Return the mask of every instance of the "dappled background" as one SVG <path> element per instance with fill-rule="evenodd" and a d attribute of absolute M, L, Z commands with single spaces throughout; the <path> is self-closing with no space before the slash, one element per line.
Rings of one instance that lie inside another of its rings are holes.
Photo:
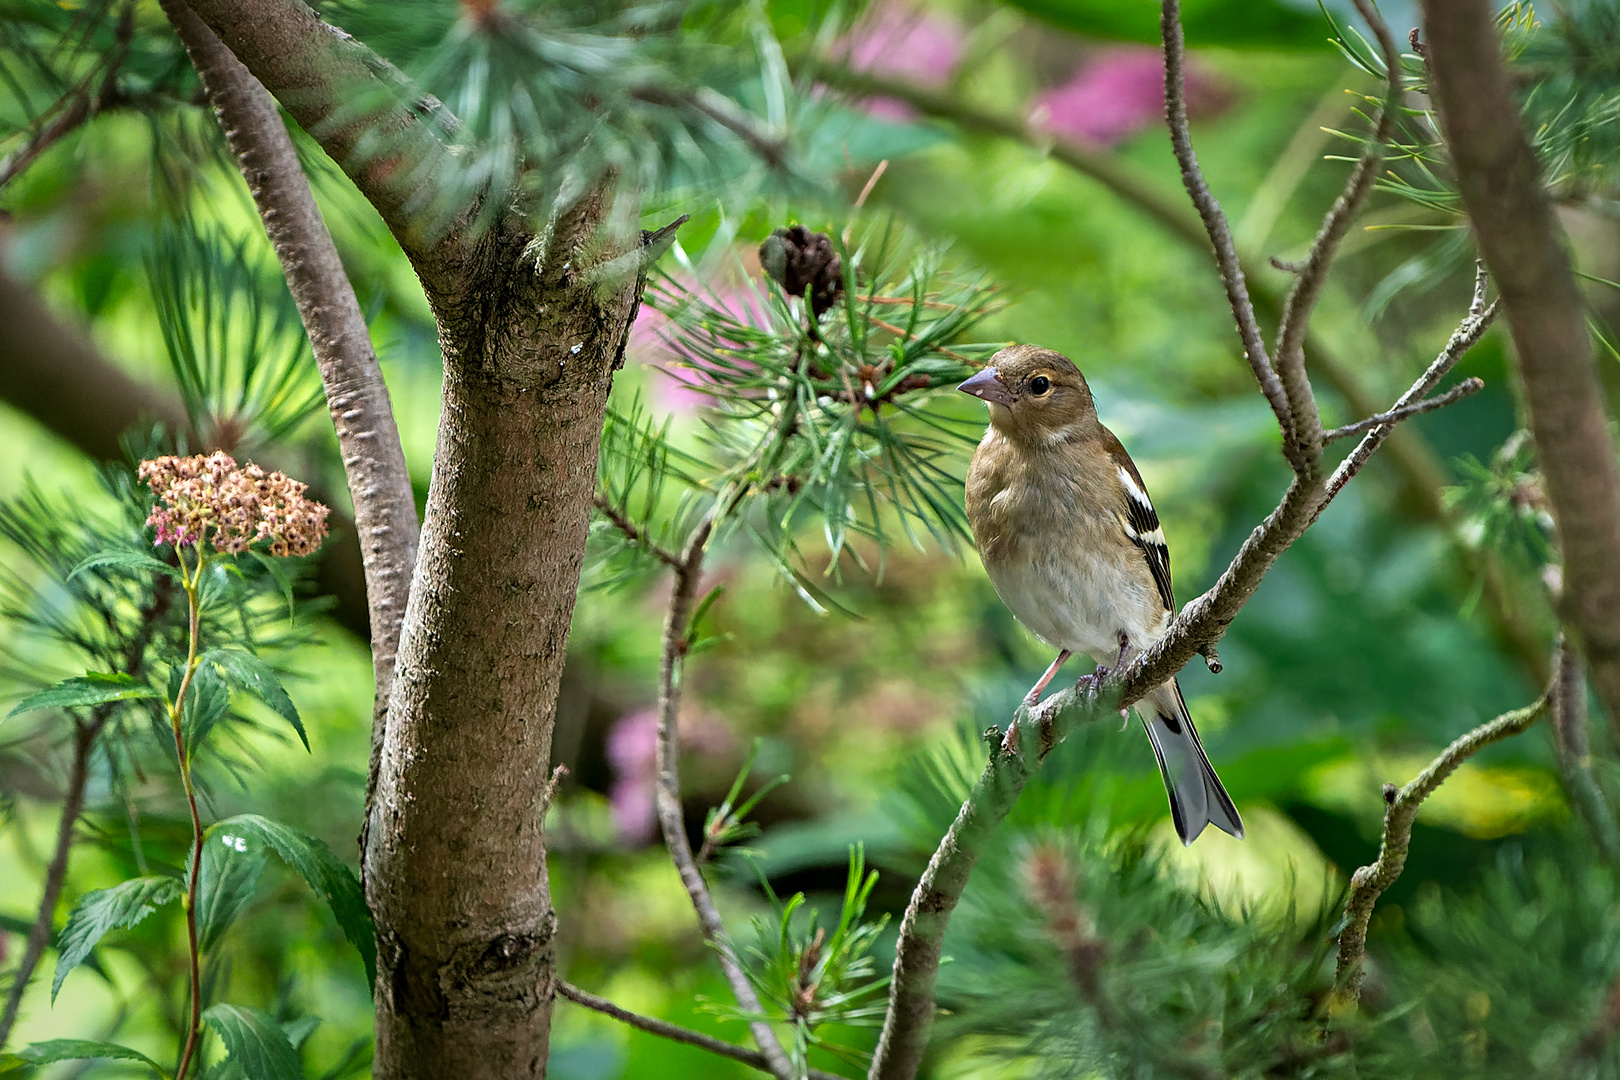
<path fill-rule="evenodd" d="M 928 1067 L 939 1077 L 1107 1074 L 1061 930 L 1093 926 L 1146 1044 L 1234 973 L 1272 971 L 1276 1000 L 1250 1002 L 1257 1030 L 1331 985 L 1325 943 L 1351 870 L 1375 857 L 1385 782 L 1406 783 L 1454 736 L 1539 694 L 1551 657 L 1548 520 L 1526 454 L 1501 330 L 1457 367 L 1486 389 L 1456 406 L 1413 420 L 1279 563 L 1221 644 L 1222 674 L 1189 667 L 1181 681 L 1208 751 L 1250 828 L 1242 843 L 1210 830 L 1188 850 L 1177 844 L 1147 741 L 1133 725 L 1095 725 L 1068 738 L 1029 787 L 968 892 L 946 944 L 941 1037 Z M 1191 232 L 1166 134 L 1154 4 L 1040 0 L 1018 5 L 882 0 L 860 12 L 792 1 L 762 5 L 782 51 L 758 50 L 804 83 L 790 160 L 779 168 L 743 147 L 694 165 L 679 134 L 649 127 L 627 161 L 659 174 L 648 225 L 691 213 L 634 329 L 613 404 L 668 416 L 672 443 L 701 456 L 715 439 L 702 364 L 674 336 L 666 298 L 694 288 L 740 323 L 760 319 L 758 243 L 777 226 L 891 231 L 936 254 L 944 278 L 988 290 L 971 343 L 1039 342 L 1075 358 L 1152 492 L 1172 551 L 1178 603 L 1206 589 L 1288 483 L 1274 422 L 1243 361 L 1201 233 Z M 794 575 L 743 529 L 711 554 L 703 586 L 726 588 L 700 619 L 681 720 L 686 817 L 695 831 L 747 762 L 746 792 L 786 775 L 753 809 L 760 832 L 717 857 L 718 900 L 735 935 L 795 891 L 835 914 L 853 844 L 879 874 L 868 912 L 897 912 L 983 759 L 977 733 L 1006 718 L 1050 657 L 1003 609 L 959 533 L 895 526 L 830 554 L 818 520 L 798 538 Z M 276 440 L 275 463 L 344 503 L 341 465 L 314 369 L 254 210 L 179 53 L 145 6 L 121 92 L 162 98 L 165 109 L 109 108 L 0 189 L 0 265 L 113 366 L 167 399 L 198 354 L 254 358 L 242 426 Z M 1468 763 L 1421 811 L 1407 868 L 1374 916 L 1367 1003 L 1375 1018 L 1363 1069 L 1466 1068 L 1517 1076 L 1587 1045 L 1620 962 L 1614 882 L 1569 811 L 1545 729 L 1534 729 Z M 569 771 L 547 821 L 564 977 L 632 1009 L 740 1038 L 717 1004 L 731 1000 L 656 833 L 654 696 L 667 576 L 625 572 L 603 541 L 581 587 L 553 751 Z M 1347 171 L 1378 81 L 1348 59 L 1330 19 L 1304 3 L 1211 1 L 1186 5 L 1194 142 L 1268 305 L 1287 288 L 1286 262 L 1300 257 Z M 1411 196 L 1424 172 L 1399 160 L 1348 241 L 1313 329 L 1313 371 L 1330 425 L 1388 405 L 1431 360 L 1467 308 L 1475 268 L 1450 204 Z M 212 818 L 250 810 L 298 825 L 350 860 L 361 820 L 370 723 L 370 660 L 350 613 L 307 586 L 273 631 L 311 749 L 246 704 L 220 756 L 200 767 Z M 84 667 L 38 625 L 72 600 L 16 540 L 45 521 L 119 520 L 120 505 L 89 460 L 23 408 L 0 409 L 0 550 L 7 616 L 0 624 L 0 705 Z M 309 1076 L 367 1075 L 371 1013 L 364 968 L 326 912 L 273 864 L 215 974 L 283 1018 L 320 1017 L 304 1044 Z M 418 491 L 425 494 L 438 416 L 439 350 L 421 289 L 379 220 L 305 139 L 316 191 L 369 319 Z M 184 1009 L 180 923 L 165 914 L 105 942 L 51 1002 L 48 978 L 27 991 L 14 1041 L 111 1037 L 163 1058 Z M 53 839 L 70 739 L 59 717 L 37 712 L 0 723 L 0 971 L 19 957 Z M 96 763 L 64 901 L 184 854 L 188 825 L 167 774 L 111 760 Z M 551 1075 L 561 1080 L 744 1075 L 747 1070 L 559 1003 Z M 322 9 L 454 103 L 477 57 L 433 52 L 444 34 L 467 36 L 454 5 L 344 1 Z M 1615 87 L 1613 17 L 1593 3 L 1522 37 L 1540 110 Z M 1583 271 L 1620 277 L 1611 169 L 1601 127 L 1561 149 L 1561 213 Z M 938 494 L 955 505 L 983 405 L 944 393 L 929 408 L 952 432 Z M 19 126 L 56 91 L 13 52 L 4 123 Z M 1612 288 L 1592 282 L 1591 313 L 1600 334 L 1619 311 Z M 875 1033 L 852 1023 L 828 1040 L 869 1051 Z M 713 43 L 758 41 L 718 18 L 703 31 Z M 769 114 L 769 78 L 734 93 Z M 1399 38 L 1416 22 L 1411 4 L 1384 9 Z M 185 343 L 211 310 L 221 342 Z M 1620 391 L 1613 353 L 1602 356 L 1604 385 Z M 4 11 L 19 41 L 32 17 Z M 893 926 L 875 948 L 886 971 Z"/>

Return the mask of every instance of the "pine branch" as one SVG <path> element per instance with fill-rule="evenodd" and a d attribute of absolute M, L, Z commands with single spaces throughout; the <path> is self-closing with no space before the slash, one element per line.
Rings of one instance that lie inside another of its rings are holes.
<path fill-rule="evenodd" d="M 1473 729 L 1450 744 L 1424 771 L 1398 791 L 1392 783 L 1384 786 L 1386 810 L 1379 856 L 1373 864 L 1363 866 L 1353 874 L 1345 909 L 1345 927 L 1340 933 L 1335 975 L 1334 1009 L 1355 1005 L 1359 997 L 1364 974 L 1367 928 L 1378 897 L 1399 878 L 1406 861 L 1413 823 L 1423 801 L 1434 792 L 1462 763 L 1485 746 L 1524 731 L 1549 710 L 1551 691 L 1531 705 L 1502 715 Z"/>
<path fill-rule="evenodd" d="M 56 909 L 65 880 L 79 817 L 83 811 L 89 777 L 90 760 L 101 732 L 113 716 L 112 704 L 94 707 L 88 721 L 74 721 L 73 755 L 59 819 L 55 847 L 46 870 L 37 914 L 26 939 L 23 956 L 12 975 L 12 986 L 0 1018 L 0 1049 L 4 1048 L 14 1026 L 21 1003 L 41 958 L 50 942 Z M 123 662 L 118 669 L 125 675 L 138 675 L 144 670 L 147 648 L 172 607 L 174 580 L 162 574 L 156 578 L 151 601 L 141 610 L 141 621 L 122 649 Z"/>

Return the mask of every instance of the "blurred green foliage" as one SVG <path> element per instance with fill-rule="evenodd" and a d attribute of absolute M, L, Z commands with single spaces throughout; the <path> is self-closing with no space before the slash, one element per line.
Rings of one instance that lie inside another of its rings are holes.
<path fill-rule="evenodd" d="M 1519 590 L 1509 612 L 1552 645 L 1543 571 L 1554 556 L 1499 339 L 1488 339 L 1459 366 L 1488 383 L 1482 394 L 1410 424 L 1435 450 L 1454 489 L 1450 528 L 1411 498 L 1409 477 L 1385 453 L 1286 555 L 1222 642 L 1223 674 L 1182 677 L 1211 756 L 1253 828 L 1243 843 L 1208 836 L 1186 851 L 1175 844 L 1146 740 L 1102 725 L 1070 737 L 1032 784 L 976 875 L 947 941 L 932 1076 L 1615 1076 L 1615 873 L 1569 819 L 1543 730 L 1482 754 L 1424 808 L 1404 875 L 1377 909 L 1365 1010 L 1320 1039 L 1328 944 L 1348 874 L 1375 855 L 1384 781 L 1404 782 L 1443 744 L 1539 690 L 1520 657 L 1500 644 L 1468 552 L 1490 551 Z M 763 343 L 803 330 L 751 253 L 772 228 L 800 219 L 816 228 L 850 220 L 847 205 L 874 177 L 864 214 L 916 240 L 898 259 L 893 295 L 916 265 L 964 283 L 975 341 L 1039 341 L 1076 358 L 1092 380 L 1103 417 L 1130 447 L 1164 521 L 1183 603 L 1209 585 L 1286 484 L 1274 423 L 1254 391 L 1206 254 L 1031 145 L 968 136 L 913 114 L 872 116 L 814 94 L 786 94 L 776 45 L 786 58 L 860 35 L 860 12 L 804 1 L 685 13 L 701 64 L 646 58 L 678 90 L 717 85 L 774 129 L 802 134 L 785 171 L 762 166 L 678 107 L 630 108 L 617 132 L 626 163 L 646 170 L 648 203 L 693 212 L 657 307 L 712 326 L 710 364 L 751 332 Z M 811 484 L 770 507 L 775 550 L 799 542 L 798 590 L 742 529 L 714 552 L 705 586 L 725 586 L 701 618 L 682 724 L 689 829 L 790 773 L 750 813 L 748 853 L 718 852 L 712 873 L 739 952 L 805 970 L 805 925 L 839 928 L 857 898 L 869 920 L 900 909 L 986 751 L 972 733 L 1001 722 L 1049 658 L 999 604 L 972 557 L 917 530 L 880 551 L 874 527 L 908 514 L 949 536 L 968 440 L 928 443 L 936 486 L 883 511 Z M 342 491 L 335 440 L 303 394 L 314 383 L 259 226 L 197 87 L 154 5 L 132 6 L 126 57 L 103 112 L 0 189 L 0 254 L 8 268 L 123 368 L 302 463 L 301 478 Z M 631 797 L 651 792 L 633 722 L 653 701 L 666 579 L 599 524 L 557 717 L 556 758 L 571 767 L 549 828 L 560 965 L 569 979 L 629 1008 L 742 1041 L 743 1032 L 673 871 Z M 1218 104 L 1194 123 L 1200 158 L 1242 239 L 1260 254 L 1297 259 L 1347 171 L 1348 132 L 1373 83 L 1332 47 L 1318 13 L 1290 4 L 1187 3 L 1187 39 Z M 115 662 L 119 612 L 152 600 L 117 566 L 64 580 L 87 554 L 142 544 L 127 477 L 106 482 L 16 411 L 0 414 L 4 707 L 57 678 Z M 372 715 L 364 646 L 244 562 L 255 599 L 232 616 L 286 668 L 309 754 L 253 704 L 214 734 L 220 753 L 203 763 L 208 820 L 258 813 L 316 837 L 352 865 Z M 278 1025 L 306 1076 L 364 1076 L 369 1062 L 370 989 L 341 926 L 274 860 L 242 879 L 213 986 L 258 1012 L 217 1016 L 225 1044 Z M 1374 399 L 1390 402 L 1435 352 L 1465 309 L 1472 275 L 1455 230 L 1358 229 L 1337 268 L 1316 327 Z M 1567 179 L 1561 210 L 1584 271 L 1614 279 L 1615 7 L 1599 0 L 1537 13 L 1518 70 L 1541 144 Z M 1154 4 L 1031 2 L 900 6 L 957 45 L 939 83 L 966 104 L 1023 112 L 1121 44 L 1156 39 Z M 42 976 L 7 1049 L 62 1037 L 118 1042 L 167 1063 L 184 1018 L 183 934 L 174 907 L 110 936 L 64 984 L 53 1008 Z M 613 64 L 618 8 L 569 13 L 573 22 L 530 44 L 550 66 L 490 54 L 455 7 L 421 2 L 321 4 L 323 13 L 459 101 L 476 100 L 478 71 L 514 70 L 536 94 L 553 70 L 619 88 L 644 69 Z M 312 144 L 298 136 L 329 223 L 370 318 L 414 474 L 425 485 L 437 424 L 437 337 L 408 265 L 371 213 Z M 750 368 L 729 373 L 733 415 L 705 408 L 665 368 L 673 356 L 650 333 L 633 346 L 613 399 L 608 475 L 649 510 L 680 497 L 652 491 L 642 464 L 669 475 L 714 460 L 746 469 Z M 182 865 L 190 825 L 135 724 L 93 759 L 86 811 L 55 927 L 87 893 Z M 0 955 L 8 972 L 21 954 L 56 828 L 73 730 L 59 713 L 0 724 Z M 80 81 L 105 77 L 124 8 L 110 3 L 0 7 L 0 148 L 8 153 Z M 743 1067 L 558 1003 L 551 1075 L 561 1080 L 749 1075 Z M 486 154 L 468 181 L 520 187 L 525 167 L 495 135 L 524 118 L 474 108 Z M 1170 194 L 1180 189 L 1163 133 L 1150 122 L 1111 151 Z M 1387 189 L 1368 211 L 1374 226 L 1436 224 Z M 833 1014 L 817 1039 L 867 1049 L 869 1016 Z M 938 398 L 928 418 L 967 431 L 983 422 L 976 402 Z M 1609 729 L 1593 727 L 1597 778 L 1612 797 L 1620 786 Z M 894 922 L 840 978 L 888 970 Z M 1592 292 L 1593 323 L 1606 331 L 1618 314 L 1612 295 Z M 193 222 L 212 253 L 182 252 L 177 223 Z M 585 114 L 549 133 L 566 161 Z M 817 613 L 800 593 L 812 589 L 857 616 Z M 849 1069 L 806 1037 L 810 1064 Z M 139 1075 L 128 1063 L 97 1062 L 94 1075 Z M 753 780 L 727 791 L 756 744 Z M 187 336 L 211 308 L 218 333 Z M 1358 419 L 1323 391 L 1334 422 Z M 848 295 L 872 295 L 874 279 L 851 280 Z"/>

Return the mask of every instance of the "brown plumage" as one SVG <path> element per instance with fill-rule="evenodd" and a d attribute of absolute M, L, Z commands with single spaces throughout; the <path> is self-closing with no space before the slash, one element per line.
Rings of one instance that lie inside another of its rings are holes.
<path fill-rule="evenodd" d="M 1175 611 L 1167 545 L 1141 476 L 1118 439 L 1100 421 L 1085 377 L 1067 357 L 1048 349 L 1019 344 L 998 352 L 985 369 L 960 387 L 990 404 L 991 423 L 971 463 L 966 486 L 967 510 L 985 568 L 1000 597 L 1027 628 L 1062 652 L 1029 694 L 1035 701 L 1071 653 L 1090 654 L 1101 665 L 1118 663 L 1161 640 Z M 1176 828 L 1184 843 L 1191 843 L 1208 822 L 1239 838 L 1243 833 L 1240 817 L 1204 753 L 1176 681 L 1172 679 L 1153 690 L 1138 707 L 1166 784 Z"/>

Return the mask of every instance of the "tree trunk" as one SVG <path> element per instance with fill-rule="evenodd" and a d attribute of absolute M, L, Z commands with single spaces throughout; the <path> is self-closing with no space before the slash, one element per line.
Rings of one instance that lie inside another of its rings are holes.
<path fill-rule="evenodd" d="M 601 214 L 591 206 L 541 274 L 521 260 L 525 236 L 500 237 L 480 246 L 455 292 L 430 291 L 446 361 L 442 418 L 419 558 L 397 662 L 395 687 L 368 843 L 366 885 L 379 931 L 376 1076 L 385 1078 L 544 1076 L 551 1014 L 554 926 L 541 834 L 555 702 L 583 555 L 611 366 L 630 317 L 631 288 L 602 297 L 566 269 Z"/>

